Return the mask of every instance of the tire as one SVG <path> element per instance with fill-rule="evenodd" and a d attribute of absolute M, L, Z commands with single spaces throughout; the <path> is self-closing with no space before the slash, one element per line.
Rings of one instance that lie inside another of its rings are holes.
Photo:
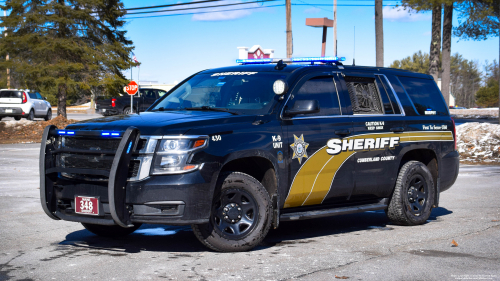
<path fill-rule="evenodd" d="M 434 203 L 435 193 L 434 182 L 431 174 L 427 167 L 422 163 L 417 161 L 409 161 L 402 166 L 399 173 L 394 191 L 386 213 L 388 217 L 394 224 L 403 225 L 419 225 L 425 223 L 430 216 Z"/>
<path fill-rule="evenodd" d="M 17 121 L 21 120 L 21 117 L 16 116 L 16 117 L 13 118 Z"/>
<path fill-rule="evenodd" d="M 127 115 L 131 113 L 130 107 L 126 107 L 125 109 L 124 107 L 123 114 L 126 115 Z"/>
<path fill-rule="evenodd" d="M 192 225 L 193 232 L 200 242 L 209 248 L 216 251 L 223 252 L 237 252 L 250 250 L 259 244 L 266 236 L 271 226 L 272 205 L 268 192 L 261 183 L 254 178 L 246 174 L 238 172 L 231 172 L 222 175 L 218 181 L 217 190 L 213 201 L 210 219 L 208 223 L 204 224 Z"/>
<path fill-rule="evenodd" d="M 47 115 L 44 117 L 45 122 L 46 121 L 48 121 L 52 119 L 52 114 L 51 109 L 48 109 Z"/>
<path fill-rule="evenodd" d="M 124 228 L 120 226 L 116 225 L 110 225 L 112 226 L 104 225 L 90 224 L 86 223 L 82 223 L 83 226 L 89 231 L 99 236 L 106 237 L 122 237 L 128 235 L 132 233 L 139 228 L 142 224 L 134 224 L 134 226 L 129 228 Z"/>
<path fill-rule="evenodd" d="M 33 121 L 34 119 L 34 113 L 33 109 L 31 109 L 27 117 L 25 118 L 28 120 Z"/>

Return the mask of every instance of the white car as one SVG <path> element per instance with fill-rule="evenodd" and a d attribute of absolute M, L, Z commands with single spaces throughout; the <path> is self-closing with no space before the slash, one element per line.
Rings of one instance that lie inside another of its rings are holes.
<path fill-rule="evenodd" d="M 50 103 L 37 92 L 27 92 L 22 90 L 12 89 L 2 89 L 0 92 L 0 120 L 4 117 L 14 117 L 16 121 L 24 118 L 31 120 L 35 118 L 44 118 L 46 121 L 52 119 L 52 112 Z"/>

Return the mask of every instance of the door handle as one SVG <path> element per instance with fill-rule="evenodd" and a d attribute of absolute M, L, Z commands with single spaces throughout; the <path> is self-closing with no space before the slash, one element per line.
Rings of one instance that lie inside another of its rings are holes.
<path fill-rule="evenodd" d="M 391 131 L 395 133 L 400 132 L 406 131 L 405 130 L 405 128 L 403 127 L 394 127 L 390 129 Z"/>
<path fill-rule="evenodd" d="M 335 130 L 335 134 L 338 135 L 348 135 L 352 132 L 348 129 L 343 129 L 341 130 Z"/>

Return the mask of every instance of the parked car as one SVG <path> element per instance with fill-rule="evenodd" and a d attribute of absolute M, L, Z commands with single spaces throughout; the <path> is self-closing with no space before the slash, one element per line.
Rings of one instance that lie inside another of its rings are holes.
<path fill-rule="evenodd" d="M 52 119 L 52 112 L 50 103 L 49 103 L 44 96 L 43 98 L 40 93 L 14 89 L 2 89 L 0 92 L 0 120 L 4 117 L 14 117 L 16 121 L 24 117 L 28 120 L 32 120 L 35 118 L 44 118 L 46 121 Z"/>
<path fill-rule="evenodd" d="M 113 97 L 109 99 L 96 99 L 96 113 L 99 113 L 105 116 L 123 114 L 131 114 L 130 99 L 130 95 L 124 95 L 120 96 Z M 139 93 L 133 96 L 133 112 L 138 112 L 136 111 L 142 112 L 151 106 L 157 99 L 161 97 L 167 93 L 167 91 L 161 89 L 149 88 L 139 88 Z"/>
<path fill-rule="evenodd" d="M 257 246 L 266 236 L 271 227 L 278 228 L 280 221 L 293 221 L 384 209 L 391 223 L 410 226 L 426 224 L 433 208 L 439 207 L 440 193 L 449 189 L 455 182 L 459 169 L 459 155 L 456 149 L 455 126 L 439 88 L 430 75 L 379 67 L 344 66 L 338 61 L 322 64 L 325 58 L 242 60 L 241 63 L 259 63 L 259 65 L 241 65 L 205 70 L 186 79 L 157 101 L 145 113 L 88 120 L 68 125 L 64 130 L 51 126 L 45 128 L 40 153 L 40 196 L 43 209 L 51 219 L 79 222 L 88 230 L 100 236 L 123 236 L 134 232 L 142 223 L 176 225 L 191 225 L 195 236 L 208 248 L 221 252 L 245 251 Z"/>

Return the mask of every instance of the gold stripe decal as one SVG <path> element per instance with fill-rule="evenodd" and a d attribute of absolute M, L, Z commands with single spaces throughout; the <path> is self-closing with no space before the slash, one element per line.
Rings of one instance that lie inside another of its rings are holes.
<path fill-rule="evenodd" d="M 362 134 L 342 139 L 331 139 L 327 142 L 327 146 L 322 147 L 307 159 L 294 177 L 289 193 L 284 204 L 284 208 L 321 204 L 328 194 L 332 186 L 336 173 L 349 158 L 358 151 L 379 150 L 391 149 L 400 144 L 405 142 L 436 141 L 453 141 L 453 134 L 449 131 L 413 131 L 415 132 L 393 133 L 378 133 Z M 299 139 L 294 136 L 297 139 L 304 141 L 302 135 Z"/>

